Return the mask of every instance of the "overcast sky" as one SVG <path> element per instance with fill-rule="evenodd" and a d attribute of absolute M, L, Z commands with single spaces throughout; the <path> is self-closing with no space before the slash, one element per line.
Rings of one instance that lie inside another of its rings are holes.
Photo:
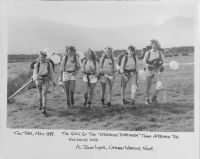
<path fill-rule="evenodd" d="M 130 3 L 100 3 L 92 2 L 88 3 L 72 2 L 47 2 L 41 1 L 27 2 L 18 0 L 16 1 L 10 1 L 7 6 L 8 16 L 27 17 L 33 17 L 59 22 L 78 25 L 81 26 L 96 28 L 112 27 L 129 26 L 152 22 L 158 24 L 162 23 L 164 21 L 168 18 L 176 16 L 189 17 L 194 17 L 194 6 L 190 3 L 186 1 L 180 1 L 183 3 L 173 3 L 159 2 L 153 1 L 155 2 L 144 3 L 140 2 Z"/>

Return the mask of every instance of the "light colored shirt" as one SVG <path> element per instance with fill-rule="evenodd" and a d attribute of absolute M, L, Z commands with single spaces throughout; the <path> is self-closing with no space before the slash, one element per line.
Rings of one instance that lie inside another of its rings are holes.
<path fill-rule="evenodd" d="M 74 57 L 75 56 L 71 56 L 69 54 L 65 65 L 65 55 L 62 59 L 61 64 L 61 71 L 65 71 L 63 70 L 68 71 L 73 71 L 76 69 L 76 65 L 77 63 L 77 68 L 80 68 L 80 64 L 78 56 L 76 58 L 76 62 L 75 64 Z"/>
<path fill-rule="evenodd" d="M 156 51 L 150 50 L 146 52 L 143 59 L 144 64 L 148 66 L 148 64 L 146 62 L 149 55 L 149 59 L 149 60 L 153 60 L 159 58 L 159 51 L 158 50 Z M 162 60 L 164 61 L 164 56 L 162 52 L 163 51 L 160 51 Z M 150 53 L 150 57 L 149 54 L 149 52 Z"/>
<path fill-rule="evenodd" d="M 53 70 L 53 67 L 50 61 L 46 60 L 46 62 L 42 63 L 42 62 L 38 62 L 34 65 L 33 76 L 33 80 L 36 80 L 39 75 L 47 75 L 49 74 L 51 78 L 52 81 L 55 82 L 55 74 Z M 49 72 L 48 69 L 48 61 L 49 63 L 50 68 L 49 66 Z M 39 63 L 40 63 L 40 67 L 39 67 Z M 38 70 L 38 66 L 39 68 L 39 72 Z"/>
<path fill-rule="evenodd" d="M 113 68 L 113 63 L 111 58 L 105 58 L 103 65 L 103 66 L 102 68 L 103 56 L 100 61 L 100 70 L 102 70 L 105 74 L 112 75 L 114 74 L 114 70 L 117 70 L 117 65 L 115 61 L 114 59 L 114 66 Z"/>
<path fill-rule="evenodd" d="M 97 61 L 96 63 L 96 70 L 95 67 L 94 62 L 91 60 L 87 60 L 87 62 L 84 61 L 86 60 L 83 61 L 82 70 L 88 72 L 93 72 L 93 71 L 97 73 L 99 72 L 99 66 Z"/>
<path fill-rule="evenodd" d="M 138 61 L 137 63 L 138 60 L 136 56 L 136 63 L 135 65 L 135 61 L 133 56 L 127 56 L 128 60 L 127 58 L 127 62 L 125 66 L 125 61 L 126 57 L 125 55 L 122 59 L 120 67 L 120 72 L 122 72 L 123 74 L 124 70 L 125 69 L 129 70 L 136 69 L 137 72 L 138 70 Z"/>

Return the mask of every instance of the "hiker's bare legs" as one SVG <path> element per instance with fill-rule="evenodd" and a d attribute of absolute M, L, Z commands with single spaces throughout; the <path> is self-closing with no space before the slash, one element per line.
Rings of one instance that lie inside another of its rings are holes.
<path fill-rule="evenodd" d="M 113 84 L 114 82 L 112 80 L 108 79 L 108 86 L 106 90 L 107 90 L 107 98 L 108 102 L 111 102 L 112 96 L 112 92 Z"/>
<path fill-rule="evenodd" d="M 153 76 L 152 75 L 150 76 L 146 76 L 146 99 L 149 100 L 150 93 L 151 83 L 152 85 L 152 80 Z"/>
<path fill-rule="evenodd" d="M 101 92 L 101 99 L 105 100 L 104 99 L 106 90 L 106 83 L 105 82 L 101 82 L 102 91 Z"/>
<path fill-rule="evenodd" d="M 95 86 L 96 86 L 96 83 L 91 83 L 89 89 L 88 103 L 92 104 L 91 103 L 93 98 L 93 94 Z"/>
<path fill-rule="evenodd" d="M 70 80 L 70 94 L 74 94 L 74 92 L 75 88 L 76 80 Z"/>
<path fill-rule="evenodd" d="M 70 81 L 64 81 L 63 83 L 65 91 L 65 94 L 67 102 L 68 108 L 70 105 L 70 91 L 69 93 L 70 89 L 70 85 L 69 87 Z"/>
<path fill-rule="evenodd" d="M 74 93 L 76 80 L 70 80 L 70 94 L 71 100 L 71 104 L 74 105 Z"/>
<path fill-rule="evenodd" d="M 50 87 L 46 86 L 45 86 L 42 92 L 43 100 L 43 104 L 42 108 L 45 109 L 46 108 L 47 96 L 48 88 Z"/>
<path fill-rule="evenodd" d="M 121 89 L 121 97 L 123 101 L 125 98 L 125 92 L 128 81 L 127 79 L 126 81 L 122 75 L 121 84 L 122 84 Z"/>
<path fill-rule="evenodd" d="M 160 74 L 157 74 L 157 80 L 156 78 L 157 83 L 156 81 L 156 86 L 154 90 L 153 96 L 152 97 L 152 101 L 153 103 L 157 103 L 157 97 L 159 93 L 163 88 L 163 85 Z"/>
<path fill-rule="evenodd" d="M 88 83 L 86 83 L 85 86 L 84 99 L 88 100 L 88 96 L 89 88 Z"/>
<path fill-rule="evenodd" d="M 137 79 L 136 75 L 135 75 L 131 77 L 131 99 L 134 100 L 137 92 Z"/>
<path fill-rule="evenodd" d="M 40 106 L 39 110 L 40 108 L 41 110 L 43 103 L 42 100 L 43 102 L 42 98 L 43 100 L 42 95 L 42 87 L 38 87 L 38 97 Z"/>

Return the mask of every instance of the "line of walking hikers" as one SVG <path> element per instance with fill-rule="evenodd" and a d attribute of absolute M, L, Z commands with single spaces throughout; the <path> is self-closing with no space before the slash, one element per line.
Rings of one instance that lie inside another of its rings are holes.
<path fill-rule="evenodd" d="M 59 81 L 62 85 L 65 93 L 67 104 L 67 108 L 71 108 L 74 104 L 74 93 L 77 74 L 81 68 L 83 76 L 83 80 L 85 84 L 84 100 L 83 105 L 84 107 L 89 109 L 91 107 L 94 89 L 98 81 L 100 81 L 102 90 L 101 93 L 101 101 L 102 105 L 107 105 L 108 109 L 111 109 L 112 94 L 113 84 L 115 80 L 115 74 L 118 70 L 121 75 L 121 92 L 122 104 L 126 106 L 127 102 L 125 99 L 125 92 L 127 84 L 130 80 L 131 84 L 131 104 L 133 108 L 137 108 L 136 107 L 135 99 L 138 87 L 138 59 L 136 55 L 136 50 L 134 46 L 129 46 L 127 52 L 120 55 L 118 59 L 118 63 L 114 60 L 113 49 L 110 47 L 106 47 L 104 51 L 100 61 L 98 61 L 94 52 L 90 48 L 85 54 L 85 58 L 80 60 L 77 55 L 75 47 L 69 46 L 71 47 L 66 47 L 66 55 L 62 58 L 61 63 L 60 76 Z M 163 63 L 164 57 L 162 51 L 158 48 L 160 48 L 160 43 L 156 40 L 151 40 L 151 46 L 144 49 L 143 60 L 145 65 L 144 69 L 146 78 L 146 100 L 145 104 L 157 103 L 157 97 L 159 92 L 162 88 L 162 84 L 160 80 L 160 72 L 164 72 Z M 47 55 L 45 51 L 40 51 L 39 59 L 34 65 L 33 75 L 33 79 L 36 83 L 36 86 L 38 90 L 38 97 L 40 105 L 39 109 L 41 110 L 43 114 L 46 114 L 46 108 L 47 96 L 48 88 L 53 85 L 54 87 L 56 82 L 55 73 L 53 69 L 54 65 L 47 59 Z M 157 82 L 155 90 L 150 101 L 150 91 L 151 85 L 155 76 L 157 77 Z M 105 103 L 105 93 L 107 93 L 107 103 Z"/>

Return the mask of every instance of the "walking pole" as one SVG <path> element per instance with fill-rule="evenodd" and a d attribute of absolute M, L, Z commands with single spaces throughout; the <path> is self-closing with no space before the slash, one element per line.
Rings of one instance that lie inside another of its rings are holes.
<path fill-rule="evenodd" d="M 22 90 L 28 85 L 32 82 L 32 79 L 25 84 L 12 95 L 6 100 L 8 100 L 12 98 L 13 97 Z"/>

